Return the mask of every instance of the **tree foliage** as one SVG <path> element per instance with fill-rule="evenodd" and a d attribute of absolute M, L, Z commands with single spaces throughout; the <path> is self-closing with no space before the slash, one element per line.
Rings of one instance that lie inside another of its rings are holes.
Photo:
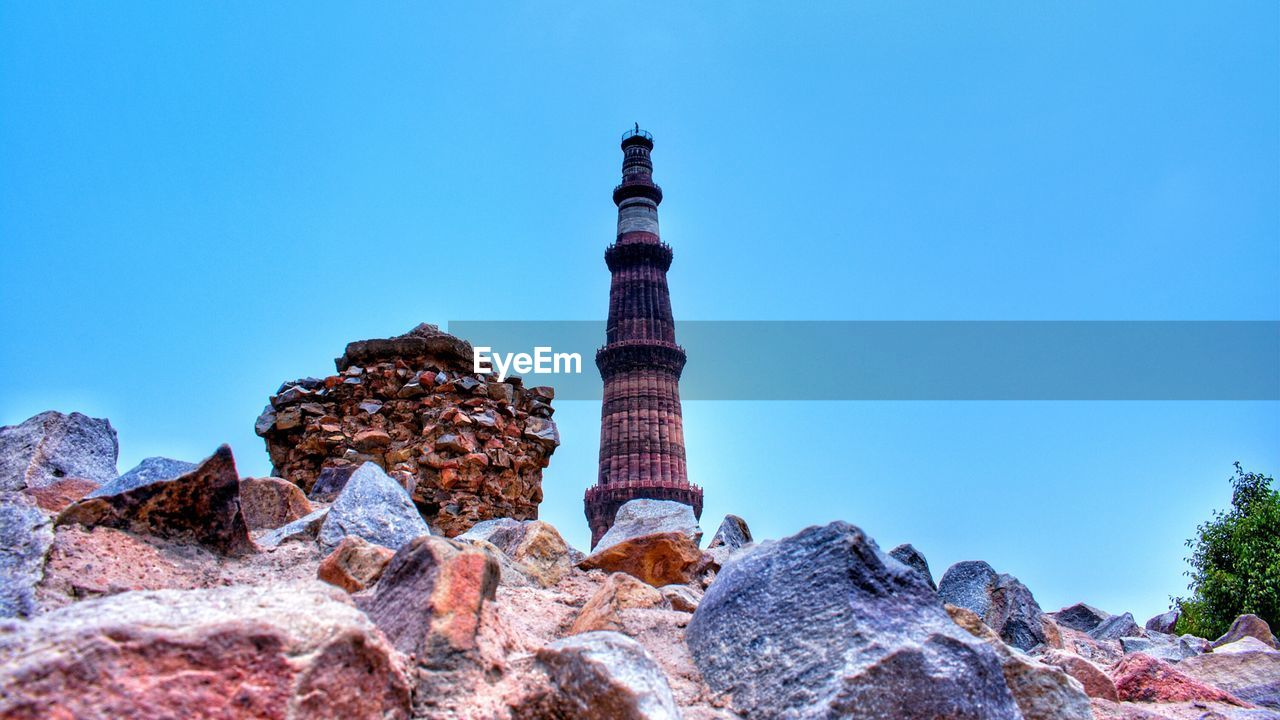
<path fill-rule="evenodd" d="M 1197 528 L 1196 536 L 1185 542 L 1192 552 L 1186 559 L 1192 568 L 1188 571 L 1190 597 L 1173 599 L 1173 605 L 1181 609 L 1176 631 L 1212 639 L 1224 634 L 1238 614 L 1254 613 L 1274 627 L 1280 629 L 1280 493 L 1270 487 L 1274 479 L 1257 473 L 1245 472 L 1237 461 L 1234 476 L 1229 479 L 1233 488 L 1231 507 L 1228 511 L 1215 510 L 1212 519 Z"/>

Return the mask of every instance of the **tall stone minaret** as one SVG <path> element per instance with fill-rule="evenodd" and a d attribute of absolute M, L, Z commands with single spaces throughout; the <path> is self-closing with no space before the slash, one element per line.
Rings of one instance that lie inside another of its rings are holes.
<path fill-rule="evenodd" d="M 692 506 L 696 517 L 702 512 L 702 489 L 687 480 L 685 448 L 678 384 L 687 355 L 676 342 L 666 273 L 672 261 L 672 249 L 659 238 L 657 207 L 663 199 L 661 188 L 652 182 L 652 136 L 637 126 L 622 136 L 623 182 L 612 191 L 618 214 L 616 242 L 606 250 L 605 259 L 612 276 L 606 343 L 597 353 L 596 362 L 604 382 L 598 482 L 586 492 L 585 507 L 594 547 L 612 524 L 619 506 L 633 498 L 669 499 Z"/>

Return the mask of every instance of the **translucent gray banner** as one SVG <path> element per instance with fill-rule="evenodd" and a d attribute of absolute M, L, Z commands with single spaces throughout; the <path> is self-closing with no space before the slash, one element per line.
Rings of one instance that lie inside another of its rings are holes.
<path fill-rule="evenodd" d="M 686 321 L 676 323 L 676 337 L 688 354 L 680 392 L 685 400 L 1280 400 L 1280 321 Z M 603 387 L 594 356 L 606 337 L 604 321 L 450 321 L 447 331 L 489 350 L 487 358 L 510 361 L 525 353 L 532 364 L 542 347 L 543 369 L 552 369 L 551 354 L 580 356 L 580 373 L 560 363 L 559 372 L 510 372 L 524 377 L 527 384 L 555 386 L 558 400 L 599 400 Z"/>

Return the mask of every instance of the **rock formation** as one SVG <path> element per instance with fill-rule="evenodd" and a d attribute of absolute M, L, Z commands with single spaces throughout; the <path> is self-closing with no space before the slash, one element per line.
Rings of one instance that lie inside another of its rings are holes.
<path fill-rule="evenodd" d="M 945 572 L 937 588 L 938 595 L 946 602 L 973 611 L 1006 642 L 1023 650 L 1028 650 L 1046 641 L 1040 618 L 1042 611 L 1029 589 L 1016 578 L 1007 574 L 997 574 L 988 563 L 980 561 L 966 561 L 954 565 Z"/>
<path fill-rule="evenodd" d="M 752 718 L 1112 720 L 1277 720 L 1279 656 L 1265 622 L 1243 615 L 1222 644 L 1135 627 L 1125 613 L 1113 616 L 1079 604 L 1051 616 L 997 595 L 1019 587 L 977 564 L 964 584 L 996 625 L 1015 617 L 1043 632 L 1043 640 L 1024 654 L 971 609 L 944 605 L 921 570 L 893 559 L 856 528 L 843 522 L 809 529 L 782 540 L 753 543 L 745 522 L 729 515 L 705 553 L 699 547 L 701 533 L 687 505 L 642 499 L 621 507 L 610 541 L 585 558 L 544 521 L 494 517 L 451 539 L 430 533 L 402 480 L 372 461 L 328 468 L 323 491 L 306 500 L 297 487 L 277 479 L 239 478 L 226 447 L 196 466 L 149 462 L 92 492 L 79 492 L 68 477 L 0 494 L 0 608 L 13 619 L 0 621 L 0 718 L 227 718 L 469 720 L 663 719 L 746 720 Z M 58 452 L 72 458 L 83 451 L 63 445 Z"/>
<path fill-rule="evenodd" d="M 493 518 L 535 519 L 542 498 L 541 473 L 559 442 L 551 405 L 553 390 L 545 387 L 524 388 L 518 376 L 498 382 L 495 376 L 472 374 L 472 346 L 429 325 L 421 325 L 404 336 L 351 343 L 336 362 L 338 373 L 322 379 L 310 378 L 284 383 L 257 421 L 256 430 L 265 440 L 276 474 L 309 491 L 333 492 L 317 480 L 327 468 L 350 468 L 368 462 L 376 464 L 407 489 L 426 520 L 446 536 L 456 536 L 480 521 Z"/>

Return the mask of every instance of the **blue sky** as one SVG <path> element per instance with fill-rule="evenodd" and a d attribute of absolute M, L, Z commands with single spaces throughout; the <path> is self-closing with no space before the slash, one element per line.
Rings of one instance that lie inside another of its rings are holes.
<path fill-rule="evenodd" d="M 245 475 L 270 470 L 252 421 L 280 380 L 327 373 L 347 341 L 403 332 L 422 320 L 603 318 L 609 278 L 601 256 L 613 233 L 618 134 L 636 120 L 655 134 L 663 236 L 677 251 L 670 278 L 676 315 L 689 319 L 1280 319 L 1280 8 L 1274 3 L 1081 3 L 579 4 L 383 5 L 372 11 L 339 3 L 0 4 L 0 205 L 1 424 L 51 408 L 110 417 L 120 432 L 122 470 L 149 454 L 195 459 L 230 441 Z M 773 538 L 840 517 L 863 526 L 885 546 L 914 541 L 940 572 L 953 561 L 980 558 L 1023 579 L 1048 609 L 1079 600 L 1146 618 L 1184 587 L 1181 542 L 1228 496 L 1231 461 L 1273 473 L 1280 469 L 1280 408 L 1277 403 L 732 403 L 686 405 L 691 478 L 707 487 L 706 529 L 731 510 Z M 580 494 L 595 476 L 599 405 L 576 401 L 557 410 L 564 441 L 545 477 L 543 514 L 579 546 L 587 544 Z"/>

